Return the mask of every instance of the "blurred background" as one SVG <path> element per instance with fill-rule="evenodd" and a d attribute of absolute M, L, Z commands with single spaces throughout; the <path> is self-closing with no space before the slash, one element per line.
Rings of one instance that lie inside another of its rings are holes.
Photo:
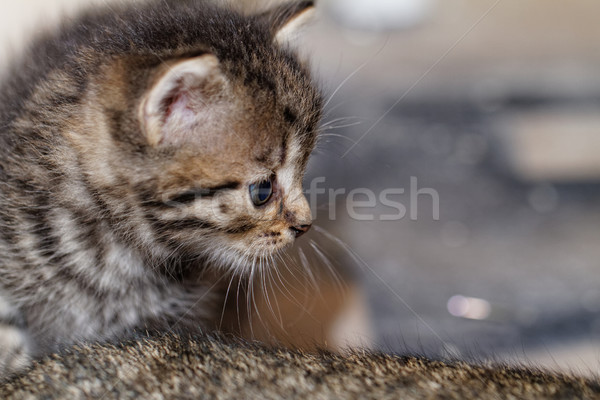
<path fill-rule="evenodd" d="M 338 218 L 328 221 L 328 195 L 323 195 L 318 219 L 362 258 L 355 263 L 361 272 L 373 320 L 376 347 L 401 352 L 414 351 L 437 357 L 482 358 L 592 374 L 600 372 L 600 40 L 600 26 L 593 20 L 600 10 L 599 2 L 578 0 L 567 3 L 546 0 L 330 1 L 323 5 L 324 17 L 316 29 L 308 29 L 305 40 L 316 69 L 331 93 L 339 89 L 328 104 L 328 121 L 343 117 L 330 132 L 343 137 L 325 136 L 310 173 L 317 177 L 325 173 L 330 188 L 370 188 L 377 194 L 388 188 L 406 188 L 406 193 L 395 198 L 409 209 L 418 208 L 418 217 L 392 221 L 355 221 L 338 202 Z M 439 195 L 439 220 L 434 219 L 431 195 L 415 196 L 410 177 L 418 179 L 418 190 L 432 187 Z M 392 215 L 395 209 L 381 205 L 374 215 Z"/>
<path fill-rule="evenodd" d="M 336 257 L 337 263 L 361 285 L 373 330 L 364 341 L 384 351 L 421 353 L 432 357 L 469 358 L 525 364 L 589 375 L 600 373 L 600 108 L 600 3 L 593 0 L 554 1 L 542 0 L 323 0 L 318 4 L 319 18 L 301 39 L 300 50 L 308 56 L 327 94 L 325 132 L 305 177 L 307 188 L 315 178 L 326 177 L 316 203 L 317 224 L 348 245 L 349 251 L 322 232 L 312 232 L 312 239 Z M 0 18 L 1 54 L 5 62 L 22 44 L 23 37 L 91 2 L 74 0 L 26 0 L 5 5 Z M 408 209 L 403 219 L 385 220 L 395 209 L 377 199 L 375 208 L 361 208 L 357 214 L 373 216 L 360 221 L 347 210 L 345 194 L 332 199 L 328 189 L 345 189 L 346 193 L 356 188 L 367 188 L 378 197 L 385 189 L 404 189 L 405 193 L 388 196 Z"/>

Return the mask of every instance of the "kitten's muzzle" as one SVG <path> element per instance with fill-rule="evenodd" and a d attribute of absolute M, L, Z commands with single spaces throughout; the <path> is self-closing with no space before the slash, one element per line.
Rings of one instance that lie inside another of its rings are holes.
<path fill-rule="evenodd" d="M 309 231 L 312 225 L 310 224 L 305 224 L 307 225 L 302 225 L 291 227 L 290 228 L 295 235 L 296 238 L 300 237 L 300 236 Z"/>

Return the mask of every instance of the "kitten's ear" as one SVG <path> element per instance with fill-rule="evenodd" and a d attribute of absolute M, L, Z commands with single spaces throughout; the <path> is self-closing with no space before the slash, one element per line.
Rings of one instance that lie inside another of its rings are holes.
<path fill-rule="evenodd" d="M 151 87 L 141 104 L 138 115 L 143 130 L 149 144 L 153 146 L 181 143 L 189 139 L 186 135 L 190 134 L 189 128 L 203 119 L 208 119 L 214 112 L 214 105 L 223 91 L 226 81 L 219 68 L 219 61 L 214 55 L 206 54 L 198 57 L 178 62 L 168 66 L 166 70 Z"/>
<path fill-rule="evenodd" d="M 270 26 L 275 42 L 281 44 L 285 44 L 295 39 L 302 28 L 314 18 L 315 14 L 315 2 L 311 0 L 291 1 L 262 14 L 261 17 L 267 20 Z"/>

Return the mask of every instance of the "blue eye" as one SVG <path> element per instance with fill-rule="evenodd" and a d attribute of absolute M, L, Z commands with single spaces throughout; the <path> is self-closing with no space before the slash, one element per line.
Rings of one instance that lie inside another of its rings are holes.
<path fill-rule="evenodd" d="M 266 204 L 272 196 L 273 192 L 273 178 L 254 184 L 249 185 L 250 196 L 252 201 L 254 205 L 259 206 Z"/>

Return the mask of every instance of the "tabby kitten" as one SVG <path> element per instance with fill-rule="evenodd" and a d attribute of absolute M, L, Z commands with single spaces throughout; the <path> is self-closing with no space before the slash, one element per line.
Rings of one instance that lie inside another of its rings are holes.
<path fill-rule="evenodd" d="M 231 274 L 250 275 L 258 268 L 267 268 L 271 256 L 290 244 L 311 227 L 310 211 L 301 186 L 304 170 L 315 141 L 323 101 L 307 70 L 290 49 L 287 41 L 312 11 L 312 1 L 297 1 L 249 17 L 199 1 L 162 1 L 134 7 L 121 6 L 89 13 L 55 33 L 41 37 L 11 69 L 0 90 L 0 318 L 0 375 L 19 370 L 36 358 L 73 343 L 124 338 L 139 330 L 191 332 L 216 325 L 223 303 L 224 291 L 214 290 L 217 282 L 228 284 Z"/>

